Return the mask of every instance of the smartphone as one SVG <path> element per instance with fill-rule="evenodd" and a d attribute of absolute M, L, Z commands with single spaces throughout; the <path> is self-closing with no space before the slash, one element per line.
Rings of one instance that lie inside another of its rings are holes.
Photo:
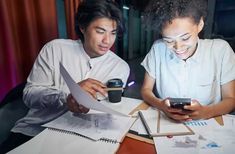
<path fill-rule="evenodd" d="M 184 106 L 187 105 L 191 105 L 191 98 L 169 98 L 170 104 L 171 107 L 174 108 L 180 109 L 184 109 Z"/>

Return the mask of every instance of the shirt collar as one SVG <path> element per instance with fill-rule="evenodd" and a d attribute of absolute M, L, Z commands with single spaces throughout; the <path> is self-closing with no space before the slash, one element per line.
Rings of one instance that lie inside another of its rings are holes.
<path fill-rule="evenodd" d="M 201 54 L 202 50 L 200 50 L 201 46 L 201 42 L 199 38 L 198 37 L 198 41 L 197 48 L 193 56 L 189 58 L 189 60 L 194 62 L 198 63 L 200 58 L 202 54 L 202 52 Z"/>
<path fill-rule="evenodd" d="M 84 57 L 87 61 L 88 65 L 93 66 L 98 62 L 103 61 L 108 55 L 111 51 L 109 50 L 108 52 L 101 56 L 93 58 L 89 58 L 91 57 L 85 52 L 83 45 L 82 46 L 82 53 L 84 56 Z"/>
<path fill-rule="evenodd" d="M 187 58 L 187 62 L 191 61 L 197 63 L 198 63 L 201 56 L 201 49 L 200 51 L 201 43 L 199 37 L 198 40 L 197 48 L 193 56 L 188 59 Z M 178 63 L 182 60 L 176 56 L 173 51 L 172 52 L 169 48 L 165 47 L 167 48 L 167 53 L 168 57 L 167 55 L 169 61 L 173 61 Z"/>

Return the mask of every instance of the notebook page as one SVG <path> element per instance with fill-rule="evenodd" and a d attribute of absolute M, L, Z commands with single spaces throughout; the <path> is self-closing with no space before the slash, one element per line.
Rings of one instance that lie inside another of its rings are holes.
<path fill-rule="evenodd" d="M 88 137 L 94 140 L 98 140 L 104 138 L 119 142 L 121 142 L 123 137 L 128 131 L 131 126 L 135 120 L 135 118 L 129 117 L 116 116 L 108 114 L 102 113 L 97 113 L 79 114 L 75 114 L 69 111 L 63 115 L 56 119 L 42 126 L 46 127 L 69 131 L 77 133 Z"/>
<path fill-rule="evenodd" d="M 73 153 L 86 154 L 90 153 L 101 154 L 106 154 L 115 153 L 118 149 L 120 144 L 118 143 L 113 143 L 97 141 L 93 141 L 79 136 L 74 135 L 56 131 L 45 129 L 44 131 L 24 144 L 9 152 L 9 154 L 54 154 L 52 153 L 60 154 Z"/>
<path fill-rule="evenodd" d="M 159 132 L 162 133 L 167 133 L 172 132 L 176 133 L 185 132 L 191 132 L 188 129 L 183 123 L 177 122 L 169 118 L 162 112 L 159 114 L 161 114 L 160 117 L 161 115 L 160 122 L 160 128 Z"/>
<path fill-rule="evenodd" d="M 158 114 L 158 110 L 151 109 L 149 110 L 141 110 L 142 113 L 144 117 L 144 119 L 146 122 L 150 130 L 151 134 L 153 133 L 157 133 L 157 128 Z"/>
<path fill-rule="evenodd" d="M 153 110 L 153 109 L 151 110 L 142 110 L 141 112 L 143 115 L 145 121 L 150 131 L 150 134 L 153 136 L 157 136 L 176 135 L 188 135 L 193 134 L 193 130 L 192 132 L 185 124 L 178 122 L 175 121 L 167 117 L 164 113 L 157 110 Z"/>
<path fill-rule="evenodd" d="M 121 102 L 117 103 L 110 103 L 107 99 L 100 101 L 100 103 L 114 110 L 119 111 L 119 112 L 124 114 L 127 115 L 139 105 L 143 102 L 143 100 L 131 98 L 126 97 L 122 97 L 121 100 Z"/>

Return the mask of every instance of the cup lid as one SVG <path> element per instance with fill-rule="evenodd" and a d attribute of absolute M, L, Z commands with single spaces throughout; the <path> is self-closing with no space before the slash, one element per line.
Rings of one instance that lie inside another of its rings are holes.
<path fill-rule="evenodd" d="M 107 85 L 107 87 L 122 87 L 123 85 L 123 84 L 122 80 L 118 78 L 116 78 L 108 80 Z"/>

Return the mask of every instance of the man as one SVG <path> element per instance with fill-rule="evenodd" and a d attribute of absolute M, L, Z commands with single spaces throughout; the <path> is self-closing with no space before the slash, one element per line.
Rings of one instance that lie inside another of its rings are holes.
<path fill-rule="evenodd" d="M 113 1 L 103 0 L 85 0 L 80 4 L 76 18 L 75 27 L 80 40 L 68 40 L 60 39 L 54 40 L 46 44 L 42 49 L 35 62 L 27 81 L 24 91 L 23 99 L 25 103 L 29 108 L 28 114 L 23 118 L 16 122 L 9 137 L 0 147 L 2 154 L 25 142 L 42 131 L 44 128 L 40 126 L 58 117 L 69 110 L 73 112 L 86 113 L 90 110 L 78 104 L 69 92 L 68 88 L 59 71 L 59 63 L 62 63 L 71 76 L 81 87 L 95 98 L 98 92 L 106 97 L 107 93 L 104 89 L 108 80 L 114 78 L 121 78 L 125 86 L 130 70 L 128 64 L 112 52 L 109 50 L 114 43 L 118 32 L 122 27 L 122 17 L 121 12 Z"/>

